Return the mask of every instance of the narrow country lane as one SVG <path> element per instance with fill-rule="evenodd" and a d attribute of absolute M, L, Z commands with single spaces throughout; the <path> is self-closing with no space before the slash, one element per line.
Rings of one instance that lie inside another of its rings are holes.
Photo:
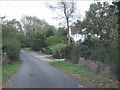
<path fill-rule="evenodd" d="M 26 52 L 22 50 L 21 49 L 20 57 L 20 61 L 21 59 L 22 63 L 19 70 L 11 82 L 9 87 L 12 88 L 78 88 L 78 84 L 76 82 L 69 78 L 61 72 L 57 70 L 48 64 L 48 62 L 44 61 L 34 57 Z"/>

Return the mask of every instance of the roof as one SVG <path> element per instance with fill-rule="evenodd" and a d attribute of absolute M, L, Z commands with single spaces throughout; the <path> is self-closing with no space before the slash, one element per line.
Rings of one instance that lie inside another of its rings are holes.
<path fill-rule="evenodd" d="M 74 26 L 70 26 L 71 32 L 71 34 L 74 34 L 72 35 L 76 34 L 81 33 L 81 31 L 78 27 Z"/>
<path fill-rule="evenodd" d="M 82 29 L 78 28 L 80 27 L 73 26 L 69 26 L 71 30 L 71 33 L 72 35 L 77 34 L 86 34 L 86 28 Z"/>

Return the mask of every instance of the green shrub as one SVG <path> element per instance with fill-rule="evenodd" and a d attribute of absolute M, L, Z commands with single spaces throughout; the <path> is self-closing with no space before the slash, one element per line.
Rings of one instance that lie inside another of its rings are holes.
<path fill-rule="evenodd" d="M 118 52 L 117 45 L 117 41 L 115 41 L 111 39 L 111 42 L 110 40 L 102 41 L 98 39 L 94 39 L 90 40 L 91 39 L 87 40 L 82 43 L 81 42 L 79 49 L 80 47 L 80 54 L 81 54 L 86 58 L 91 60 L 103 62 L 105 65 L 109 65 L 109 67 L 110 67 L 113 74 L 117 76 L 118 70 Z"/>
<path fill-rule="evenodd" d="M 7 38 L 3 39 L 3 51 L 5 51 L 7 53 L 10 60 L 18 60 L 19 59 L 20 47 L 21 46 L 19 42 L 14 38 Z"/>
<path fill-rule="evenodd" d="M 39 51 L 41 49 L 39 45 L 40 45 L 40 41 L 39 43 L 36 39 L 35 41 L 33 41 L 31 45 L 31 49 L 35 51 Z"/>
<path fill-rule="evenodd" d="M 66 45 L 65 49 L 63 55 L 64 53 L 64 57 L 67 59 L 65 60 L 69 60 L 73 62 L 74 63 L 78 63 L 80 53 L 79 50 L 79 45 L 72 43 L 67 45 Z"/>
<path fill-rule="evenodd" d="M 54 33 L 52 29 L 48 29 L 45 33 L 46 38 L 47 37 L 51 37 L 50 36 L 54 35 Z"/>
<path fill-rule="evenodd" d="M 67 42 L 67 37 L 65 36 L 54 35 L 56 36 L 51 36 L 48 38 L 47 38 L 46 42 L 48 46 L 50 46 L 60 43 L 66 44 Z"/>
<path fill-rule="evenodd" d="M 79 60 L 80 51 L 79 50 L 79 44 L 73 44 L 72 46 L 71 59 L 73 63 L 77 64 Z"/>
<path fill-rule="evenodd" d="M 36 32 L 36 35 L 34 39 L 31 43 L 31 49 L 35 51 L 39 51 L 42 50 L 42 49 L 45 45 L 45 40 L 44 42 L 45 38 L 44 35 L 38 32 L 37 34 Z"/>
<path fill-rule="evenodd" d="M 42 48 L 42 52 L 48 54 L 52 54 L 50 50 L 51 49 L 46 48 Z"/>
<path fill-rule="evenodd" d="M 58 35 L 67 36 L 67 30 L 64 28 L 59 27 L 57 33 L 56 34 Z"/>
<path fill-rule="evenodd" d="M 71 44 L 67 44 L 64 51 L 64 56 L 66 59 L 70 59 L 72 50 L 72 45 Z"/>
<path fill-rule="evenodd" d="M 59 43 L 55 45 L 49 47 L 52 53 L 55 58 L 63 58 L 63 53 L 65 49 L 66 45 L 61 43 Z"/>

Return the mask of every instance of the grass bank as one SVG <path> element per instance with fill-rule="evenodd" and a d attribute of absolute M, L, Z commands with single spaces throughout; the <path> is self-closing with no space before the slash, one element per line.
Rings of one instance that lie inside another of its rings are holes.
<path fill-rule="evenodd" d="M 90 87 L 98 87 L 102 88 L 109 87 L 107 88 L 114 87 L 116 88 L 118 84 L 116 83 L 118 82 L 113 82 L 113 80 L 107 79 L 109 78 L 99 76 L 90 71 L 84 67 L 76 65 L 68 61 L 53 61 L 55 62 L 50 62 L 51 65 L 56 68 L 60 70 L 64 73 L 66 74 L 66 72 L 73 75 L 74 76 L 78 79 L 86 82 L 84 83 L 86 84 L 93 85 Z"/>
<path fill-rule="evenodd" d="M 0 90 L 2 89 L 2 68 L 0 66 Z"/>
<path fill-rule="evenodd" d="M 2 67 L 2 84 L 3 88 L 6 87 L 7 87 L 8 82 L 9 82 L 18 70 L 20 65 L 20 62 L 15 62 L 11 64 L 7 64 Z"/>

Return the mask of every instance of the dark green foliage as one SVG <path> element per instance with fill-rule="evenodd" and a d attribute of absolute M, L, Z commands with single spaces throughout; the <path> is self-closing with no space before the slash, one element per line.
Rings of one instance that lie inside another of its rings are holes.
<path fill-rule="evenodd" d="M 65 49 L 64 56 L 66 59 L 70 59 L 72 50 L 72 46 L 73 45 L 69 44 L 67 45 L 66 45 Z"/>
<path fill-rule="evenodd" d="M 64 53 L 67 41 L 67 37 L 62 35 L 63 34 L 61 34 L 57 32 L 56 35 L 48 37 L 46 41 L 46 42 L 48 49 L 49 54 L 51 51 L 51 54 L 54 56 L 52 57 L 59 58 L 64 58 Z"/>
<path fill-rule="evenodd" d="M 118 17 L 116 13 L 117 13 L 117 7 L 114 7 L 114 5 L 108 5 L 110 4 L 106 2 L 100 3 L 102 2 L 98 2 L 91 4 L 89 9 L 86 13 L 86 18 L 82 21 L 77 21 L 76 26 L 80 27 L 81 28 L 86 28 L 87 36 L 89 36 L 85 41 L 80 44 L 80 52 L 85 58 L 93 60 L 100 61 L 110 66 L 112 71 L 116 74 L 117 72 L 118 51 L 117 47 L 118 43 L 117 39 L 118 40 L 117 22 L 118 18 L 116 17 Z M 95 34 L 97 35 L 95 38 Z"/>
<path fill-rule="evenodd" d="M 47 46 L 46 48 L 42 48 L 42 52 L 48 54 L 52 54 L 49 48 Z"/>
<path fill-rule="evenodd" d="M 26 37 L 24 33 L 22 32 L 20 32 L 18 36 L 18 39 L 21 44 L 21 48 L 23 48 L 27 46 L 28 44 L 27 38 Z"/>
<path fill-rule="evenodd" d="M 64 52 L 66 45 L 62 43 L 58 43 L 52 46 L 49 46 L 50 51 L 51 49 L 52 55 L 56 58 L 63 58 L 64 56 Z"/>
<path fill-rule="evenodd" d="M 71 59 L 73 63 L 77 64 L 79 60 L 79 53 L 76 47 L 74 47 L 71 53 L 71 57 L 70 61 Z"/>
<path fill-rule="evenodd" d="M 9 58 L 11 61 L 12 62 L 19 59 L 19 56 L 21 45 L 20 43 L 24 40 L 21 38 L 20 38 L 22 34 L 21 26 L 19 22 L 16 20 L 10 20 L 12 21 L 7 21 L 5 25 L 4 23 L 2 26 L 2 41 L 3 41 L 2 45 L 3 43 L 2 48 L 3 52 L 6 52 L 7 53 Z"/>
<path fill-rule="evenodd" d="M 51 36 L 48 38 L 47 38 L 46 42 L 48 46 L 50 46 L 54 45 L 58 43 L 61 43 L 66 44 L 67 42 L 67 37 L 65 36 L 54 35 L 56 36 Z"/>
<path fill-rule="evenodd" d="M 54 30 L 50 29 L 46 31 L 45 34 L 46 38 L 51 36 L 54 35 L 53 31 Z"/>
<path fill-rule="evenodd" d="M 72 43 L 68 45 L 65 47 L 64 54 L 64 58 L 65 56 L 66 60 L 70 60 L 74 63 L 77 64 L 79 60 L 80 51 L 79 46 L 80 45 Z"/>
<path fill-rule="evenodd" d="M 32 49 L 36 51 L 41 51 L 42 49 L 45 45 L 45 41 L 44 38 L 45 40 L 44 34 L 42 34 L 38 32 L 35 34 L 35 37 L 33 41 L 32 40 L 31 49 Z"/>
<path fill-rule="evenodd" d="M 3 51 L 7 53 L 9 58 L 9 59 L 13 61 L 14 60 L 18 60 L 19 59 L 20 47 L 20 43 L 14 38 L 5 38 L 3 41 Z"/>
<path fill-rule="evenodd" d="M 67 36 L 67 32 L 65 28 L 58 28 L 58 30 L 56 34 L 58 35 Z"/>
<path fill-rule="evenodd" d="M 57 52 L 53 54 L 53 57 L 59 59 L 61 58 L 59 52 Z"/>
<path fill-rule="evenodd" d="M 63 58 L 64 56 L 64 50 L 66 46 L 67 40 L 66 34 L 64 33 L 66 33 L 65 29 L 61 28 L 62 29 L 58 28 L 60 29 L 55 33 L 55 36 L 54 33 L 52 33 L 53 30 L 49 28 L 48 30 L 50 31 L 46 31 L 45 35 L 47 38 L 45 42 L 47 46 L 47 48 L 46 46 L 47 50 L 44 49 L 45 52 L 53 55 L 53 57 L 58 58 Z"/>

